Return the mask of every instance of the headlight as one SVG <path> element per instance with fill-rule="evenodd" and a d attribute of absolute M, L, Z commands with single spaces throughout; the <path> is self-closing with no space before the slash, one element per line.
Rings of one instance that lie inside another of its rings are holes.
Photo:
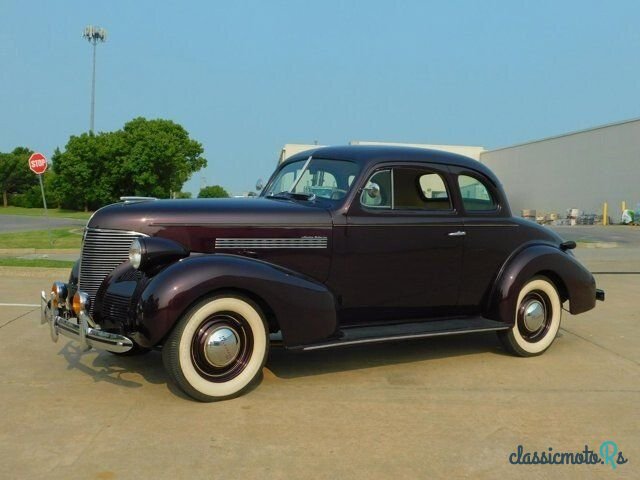
<path fill-rule="evenodd" d="M 59 308 L 60 303 L 64 302 L 68 294 L 67 285 L 62 282 L 54 282 L 51 288 L 51 291 L 53 295 L 52 300 L 52 308 Z"/>
<path fill-rule="evenodd" d="M 129 251 L 129 259 L 131 266 L 135 269 L 147 272 L 151 271 L 155 268 L 165 265 L 186 257 L 189 255 L 189 251 L 175 241 L 159 237 L 141 237 L 134 240 L 131 245 Z"/>
<path fill-rule="evenodd" d="M 81 311 L 88 311 L 90 307 L 90 297 L 86 293 L 78 291 L 74 296 L 73 301 L 73 310 L 76 315 L 79 315 Z"/>
<path fill-rule="evenodd" d="M 131 245 L 129 252 L 129 260 L 134 269 L 139 269 L 142 259 L 142 246 L 139 240 L 135 239 Z"/>

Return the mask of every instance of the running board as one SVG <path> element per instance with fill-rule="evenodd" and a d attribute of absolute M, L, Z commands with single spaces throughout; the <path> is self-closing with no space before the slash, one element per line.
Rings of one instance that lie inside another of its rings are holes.
<path fill-rule="evenodd" d="M 357 327 L 346 327 L 339 331 L 339 336 L 319 343 L 290 347 L 293 350 L 311 351 L 353 345 L 379 343 L 431 337 L 493 331 L 507 330 L 512 327 L 504 323 L 479 317 L 439 320 L 427 320 L 418 322 L 384 325 Z"/>

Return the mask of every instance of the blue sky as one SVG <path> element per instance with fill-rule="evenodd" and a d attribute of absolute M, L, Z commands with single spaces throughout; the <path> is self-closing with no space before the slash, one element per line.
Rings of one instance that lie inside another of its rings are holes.
<path fill-rule="evenodd" d="M 89 130 L 91 50 L 80 34 L 86 24 L 102 25 L 110 32 L 107 43 L 98 47 L 96 126 L 97 131 L 114 130 L 136 116 L 171 119 L 183 125 L 204 147 L 209 166 L 186 183 L 185 190 L 197 191 L 203 179 L 208 184 L 222 184 L 235 194 L 251 189 L 257 178 L 269 176 L 284 142 L 342 144 L 352 140 L 370 140 L 479 145 L 491 148 L 640 116 L 640 2 L 634 1 L 367 1 L 157 2 L 146 1 L 0 1 L 0 152 L 21 144 L 50 155 L 57 146 L 63 148 L 70 135 Z"/>

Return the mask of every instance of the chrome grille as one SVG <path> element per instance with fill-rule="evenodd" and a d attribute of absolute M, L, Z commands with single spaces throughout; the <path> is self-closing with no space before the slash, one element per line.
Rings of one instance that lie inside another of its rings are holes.
<path fill-rule="evenodd" d="M 91 299 L 90 313 L 93 314 L 96 294 L 102 282 L 118 265 L 127 260 L 130 246 L 134 239 L 146 235 L 136 232 L 113 230 L 95 229 L 87 228 L 85 235 L 82 248 L 79 278 L 79 289 L 89 295 Z"/>
<path fill-rule="evenodd" d="M 106 293 L 103 299 L 101 312 L 102 318 L 107 318 L 116 319 L 122 321 L 126 320 L 129 309 L 131 298 L 111 293 Z"/>

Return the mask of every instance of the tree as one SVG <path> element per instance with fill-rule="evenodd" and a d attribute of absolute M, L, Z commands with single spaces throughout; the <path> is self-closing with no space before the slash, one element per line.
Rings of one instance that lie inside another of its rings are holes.
<path fill-rule="evenodd" d="M 122 196 L 151 196 L 168 199 L 172 192 L 178 192 L 193 173 L 206 165 L 206 159 L 202 157 L 203 149 L 200 143 L 189 138 L 188 132 L 181 126 L 169 120 L 147 120 L 141 117 L 128 122 L 121 130 L 76 136 L 72 136 L 63 151 L 57 150 L 52 158 L 56 175 L 55 183 L 61 205 L 66 208 L 92 209 L 117 201 Z"/>
<path fill-rule="evenodd" d="M 119 164 L 118 175 L 120 179 L 119 192 L 123 195 L 136 195 L 162 197 L 169 197 L 171 193 L 180 191 L 184 183 L 197 171 L 206 166 L 206 159 L 202 157 L 203 149 L 200 143 L 189 138 L 188 132 L 181 126 L 169 120 L 147 120 L 140 117 L 125 124 L 122 133 L 126 153 Z"/>
<path fill-rule="evenodd" d="M 101 133 L 97 135 L 86 133 L 79 136 L 71 136 L 63 152 L 56 148 L 52 157 L 53 167 L 56 174 L 54 181 L 54 187 L 61 204 L 64 208 L 79 209 L 93 209 L 118 200 L 112 185 L 118 181 L 114 176 L 115 165 L 119 160 L 119 155 L 117 137 L 114 133 Z"/>
<path fill-rule="evenodd" d="M 42 192 L 38 182 L 36 183 L 17 193 L 10 195 L 9 200 L 9 205 L 28 208 L 43 208 Z M 46 203 L 49 208 L 57 208 L 59 204 L 55 188 L 53 184 L 55 181 L 55 174 L 52 169 L 48 169 L 43 175 L 43 181 L 46 198 Z M 31 171 L 31 175 L 35 175 Z"/>
<path fill-rule="evenodd" d="M 201 189 L 198 195 L 198 198 L 228 198 L 229 196 L 228 192 L 222 187 L 218 185 L 211 186 L 207 186 Z"/>
<path fill-rule="evenodd" d="M 190 192 L 185 192 L 179 191 L 181 192 L 176 192 L 173 197 L 175 199 L 191 199 L 192 197 L 192 193 Z"/>
<path fill-rule="evenodd" d="M 4 207 L 8 207 L 9 194 L 14 193 L 21 193 L 27 190 L 32 186 L 38 183 L 37 176 L 30 171 L 28 164 L 28 160 L 32 151 L 24 147 L 17 147 L 10 153 L 0 153 L 0 189 L 2 190 Z"/>

